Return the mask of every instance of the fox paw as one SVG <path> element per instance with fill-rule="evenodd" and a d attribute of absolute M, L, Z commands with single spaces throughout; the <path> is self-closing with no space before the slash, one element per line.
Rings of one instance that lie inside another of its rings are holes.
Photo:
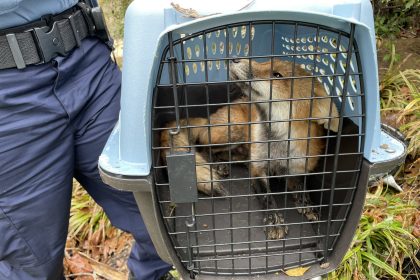
<path fill-rule="evenodd" d="M 317 221 L 319 220 L 319 216 L 317 212 L 317 211 L 310 207 L 308 208 L 298 209 L 298 212 L 306 216 L 306 218 L 310 221 Z M 300 210 L 302 211 L 299 211 Z"/>
<path fill-rule="evenodd" d="M 219 184 L 214 184 L 213 187 L 213 195 L 216 196 L 228 196 L 229 194 L 229 192 L 224 188 L 222 184 L 218 183 Z"/>
<path fill-rule="evenodd" d="M 311 221 L 317 221 L 319 220 L 319 216 L 316 210 L 312 207 L 310 207 L 311 203 L 311 201 L 308 195 L 306 194 L 296 194 L 295 196 L 294 194 L 295 205 L 298 207 L 297 210 L 299 213 L 305 215 L 308 220 Z"/>
<path fill-rule="evenodd" d="M 210 183 L 200 184 L 198 186 L 199 191 L 209 196 L 225 196 L 229 195 L 228 191 L 226 190 L 220 182 L 213 182 L 213 184 Z"/>
<path fill-rule="evenodd" d="M 276 240 L 284 238 L 287 235 L 288 231 L 288 227 L 284 225 L 279 225 L 283 223 L 284 223 L 284 219 L 280 213 L 269 213 L 264 219 L 264 224 L 268 227 L 265 227 L 265 232 L 267 239 L 272 240 Z"/>

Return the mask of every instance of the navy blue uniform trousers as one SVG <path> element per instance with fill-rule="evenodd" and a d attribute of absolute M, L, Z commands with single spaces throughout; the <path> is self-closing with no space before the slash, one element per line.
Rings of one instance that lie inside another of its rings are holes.
<path fill-rule="evenodd" d="M 103 43 L 95 39 L 85 39 L 81 46 L 66 57 L 59 57 L 50 63 L 28 67 L 22 70 L 12 69 L 0 70 L 0 279 L 14 280 L 47 279 L 61 279 L 63 255 L 67 233 L 72 186 L 72 177 L 76 178 L 93 198 L 104 208 L 113 225 L 121 229 L 132 233 L 136 241 L 127 264 L 137 279 L 148 280 L 157 279 L 169 270 L 170 266 L 159 258 L 150 239 L 137 207 L 132 193 L 117 191 L 102 183 L 98 173 L 97 160 L 118 118 L 120 106 L 120 72 L 109 56 L 109 51 Z"/>

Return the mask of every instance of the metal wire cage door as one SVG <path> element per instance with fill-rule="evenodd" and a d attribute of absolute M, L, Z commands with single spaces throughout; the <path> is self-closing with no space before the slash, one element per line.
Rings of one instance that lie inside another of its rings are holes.
<path fill-rule="evenodd" d="M 177 37 L 169 31 L 168 43 L 163 53 L 152 100 L 152 128 L 153 176 L 155 192 L 166 229 L 180 261 L 191 274 L 228 275 L 249 275 L 273 273 L 300 266 L 315 264 L 326 265 L 347 221 L 362 168 L 365 130 L 365 115 L 362 71 L 357 44 L 354 38 L 356 26 L 351 23 L 347 32 L 315 24 L 293 21 L 272 21 L 264 20 L 225 25 Z"/>

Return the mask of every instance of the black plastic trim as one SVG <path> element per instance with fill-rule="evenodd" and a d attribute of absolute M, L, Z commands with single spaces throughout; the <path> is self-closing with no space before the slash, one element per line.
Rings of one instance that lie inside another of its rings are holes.
<path fill-rule="evenodd" d="M 141 192 L 151 192 L 153 184 L 152 181 L 152 175 L 144 176 L 129 176 L 116 174 L 106 171 L 99 166 L 98 165 L 99 172 L 103 182 L 110 186 L 114 188 L 122 191 Z"/>

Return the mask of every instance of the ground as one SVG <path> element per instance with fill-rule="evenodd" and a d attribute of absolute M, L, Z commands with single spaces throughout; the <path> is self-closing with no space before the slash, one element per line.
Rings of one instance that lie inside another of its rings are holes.
<path fill-rule="evenodd" d="M 401 70 L 406 69 L 420 69 L 420 40 L 419 36 L 414 38 L 401 38 L 394 41 L 396 52 L 400 57 L 400 66 Z M 391 41 L 385 39 L 381 39 L 378 43 L 378 55 L 379 73 L 381 78 L 387 70 L 390 62 L 384 60 L 384 58 L 390 51 L 390 45 Z"/>

